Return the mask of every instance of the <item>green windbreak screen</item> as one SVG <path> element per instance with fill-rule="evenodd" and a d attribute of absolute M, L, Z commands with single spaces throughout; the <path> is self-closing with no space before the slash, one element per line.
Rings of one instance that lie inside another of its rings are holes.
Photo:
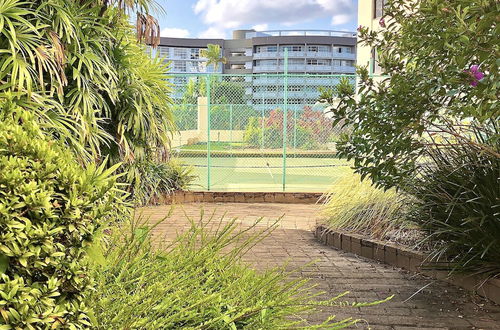
<path fill-rule="evenodd" d="M 173 112 L 178 129 L 172 140 L 172 152 L 187 166 L 191 166 L 197 178 L 193 190 L 232 191 L 274 191 L 323 192 L 342 176 L 351 175 L 350 162 L 337 158 L 335 146 L 345 128 L 335 127 L 326 107 L 317 102 L 321 88 L 335 88 L 341 79 L 347 79 L 354 85 L 356 77 L 344 75 L 294 75 L 290 74 L 242 75 L 198 75 L 171 75 L 174 92 Z"/>

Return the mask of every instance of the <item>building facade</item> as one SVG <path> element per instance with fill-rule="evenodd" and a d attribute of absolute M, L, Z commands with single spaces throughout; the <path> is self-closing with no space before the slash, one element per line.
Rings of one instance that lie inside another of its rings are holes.
<path fill-rule="evenodd" d="M 380 28 L 380 20 L 383 15 L 384 5 L 387 0 L 358 0 L 358 24 L 364 27 L 368 27 L 370 31 L 378 31 Z M 381 71 L 378 65 L 376 52 L 368 46 L 359 45 L 357 51 L 357 65 L 364 66 L 368 66 L 370 74 L 380 75 Z"/>
<path fill-rule="evenodd" d="M 221 46 L 221 56 L 226 57 L 228 63 L 219 66 L 217 73 L 230 75 L 233 81 L 241 81 L 246 91 L 248 104 L 282 104 L 286 85 L 290 104 L 314 104 L 319 96 L 318 87 L 332 86 L 337 83 L 340 75 L 355 74 L 356 50 L 356 33 L 326 30 L 320 31 L 303 30 L 299 31 L 272 31 L 236 30 L 233 34 L 233 38 L 228 40 L 218 39 L 162 38 L 160 44 L 156 51 L 165 61 L 169 61 L 175 85 L 185 84 L 189 79 L 189 74 L 213 73 L 214 67 L 206 65 L 206 59 L 200 57 L 200 49 L 206 48 L 208 44 L 216 44 Z M 286 71 L 291 75 L 285 83 L 282 74 Z"/>

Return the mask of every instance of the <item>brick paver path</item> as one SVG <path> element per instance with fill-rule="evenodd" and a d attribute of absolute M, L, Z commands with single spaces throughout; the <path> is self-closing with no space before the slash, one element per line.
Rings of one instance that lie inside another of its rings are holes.
<path fill-rule="evenodd" d="M 259 217 L 265 218 L 258 226 L 265 226 L 280 217 L 279 226 L 271 235 L 260 242 L 245 255 L 244 260 L 259 269 L 282 265 L 285 261 L 289 263 L 287 267 L 297 268 L 313 261 L 317 261 L 312 265 L 301 269 L 300 275 L 311 279 L 312 283 L 317 284 L 317 289 L 325 292 L 325 298 L 332 297 L 344 291 L 351 291 L 346 299 L 362 302 L 382 299 L 390 295 L 396 295 L 391 301 L 373 307 L 357 308 L 337 308 L 316 313 L 306 318 L 312 322 L 323 320 L 329 315 L 335 315 L 339 318 L 351 317 L 365 319 L 366 323 L 360 325 L 361 328 L 388 329 L 500 329 L 500 307 L 446 283 L 433 280 L 397 269 L 325 246 L 315 240 L 312 231 L 318 218 L 318 205 L 282 204 L 250 204 L 227 203 L 223 204 L 187 204 L 175 207 L 171 217 L 158 226 L 155 233 L 162 236 L 167 240 L 173 239 L 177 233 L 189 227 L 186 215 L 198 220 L 202 209 L 206 218 L 213 214 L 217 219 L 225 214 L 226 220 L 237 216 L 239 224 L 243 227 L 250 225 Z M 140 209 L 138 213 L 150 218 L 150 221 L 157 221 L 169 213 L 171 206 L 158 206 Z"/>

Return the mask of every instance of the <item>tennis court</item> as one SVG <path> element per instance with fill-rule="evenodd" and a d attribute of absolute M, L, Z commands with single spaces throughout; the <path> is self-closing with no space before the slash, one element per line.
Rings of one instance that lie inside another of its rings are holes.
<path fill-rule="evenodd" d="M 193 167 L 194 174 L 198 177 L 194 183 L 193 190 L 208 190 L 208 177 L 210 171 L 210 191 L 283 191 L 283 157 L 249 157 L 240 156 L 236 157 L 211 157 L 209 172 L 206 157 L 181 157 L 182 162 Z M 286 162 L 285 191 L 294 192 L 324 192 L 340 178 L 352 174 L 350 163 L 344 160 L 332 158 L 298 157 L 287 157 Z"/>

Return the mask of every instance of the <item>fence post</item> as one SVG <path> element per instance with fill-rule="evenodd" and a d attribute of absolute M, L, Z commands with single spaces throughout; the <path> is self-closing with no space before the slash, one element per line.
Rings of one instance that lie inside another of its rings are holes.
<path fill-rule="evenodd" d="M 265 121 L 264 106 L 262 106 L 261 111 L 261 150 L 265 149 L 264 148 L 265 130 Z"/>
<path fill-rule="evenodd" d="M 230 128 L 229 126 L 230 132 L 230 140 L 231 142 L 230 149 L 232 149 L 233 137 L 233 104 L 231 104 L 229 105 L 230 115 Z"/>
<path fill-rule="evenodd" d="M 294 109 L 294 146 L 294 151 L 296 150 L 297 140 L 297 107 L 295 104 Z M 296 152 L 294 152 L 293 156 L 294 154 L 295 156 Z"/>
<path fill-rule="evenodd" d="M 206 86 L 207 92 L 207 190 L 210 191 L 211 183 L 211 140 L 210 136 L 211 126 L 211 93 L 210 86 L 211 78 L 209 74 L 207 74 L 207 82 Z"/>
<path fill-rule="evenodd" d="M 286 188 L 286 173 L 287 141 L 287 126 L 288 104 L 288 48 L 285 48 L 284 55 L 284 89 L 283 102 L 284 100 L 283 107 L 283 161 L 282 188 L 284 192 Z"/>

